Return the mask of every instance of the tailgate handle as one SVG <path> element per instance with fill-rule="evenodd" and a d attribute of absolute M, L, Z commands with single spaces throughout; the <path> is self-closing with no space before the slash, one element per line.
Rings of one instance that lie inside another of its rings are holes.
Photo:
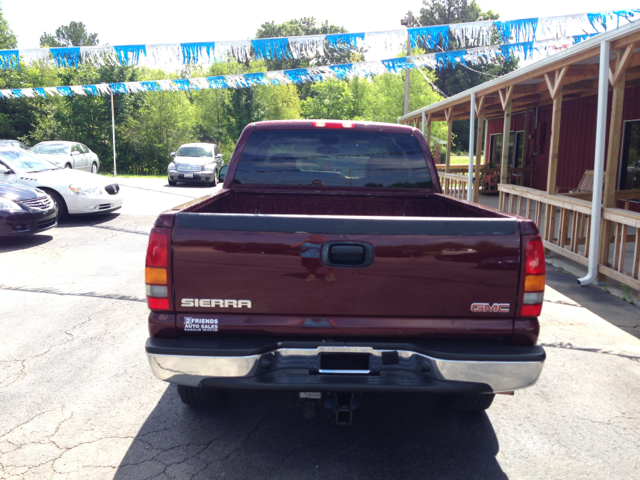
<path fill-rule="evenodd" d="M 321 252 L 322 263 L 327 266 L 344 267 L 365 267 L 371 265 L 373 261 L 373 246 L 367 243 L 355 242 L 328 242 L 323 245 Z"/>

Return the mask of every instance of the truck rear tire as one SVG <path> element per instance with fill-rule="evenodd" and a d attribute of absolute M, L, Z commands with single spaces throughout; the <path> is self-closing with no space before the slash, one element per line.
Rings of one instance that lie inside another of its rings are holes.
<path fill-rule="evenodd" d="M 180 398 L 183 403 L 192 407 L 210 407 L 215 405 L 217 401 L 217 395 L 215 389 L 209 388 L 192 387 L 181 385 L 177 385 L 177 388 Z"/>
<path fill-rule="evenodd" d="M 488 409 L 491 405 L 495 397 L 495 394 L 458 394 L 453 397 L 450 405 L 452 409 L 459 411 L 472 412 L 480 412 Z"/>

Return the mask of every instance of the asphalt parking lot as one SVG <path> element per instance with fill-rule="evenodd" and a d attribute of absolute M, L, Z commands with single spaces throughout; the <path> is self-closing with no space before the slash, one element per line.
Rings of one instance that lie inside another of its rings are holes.
<path fill-rule="evenodd" d="M 213 192 L 207 187 L 167 187 L 165 180 L 121 179 L 126 204 L 117 214 L 69 220 L 55 229 L 22 241 L 0 242 L 0 323 L 3 337 L 0 347 L 0 479 L 63 479 L 314 478 L 388 479 L 411 478 L 640 478 L 640 309 L 595 287 L 577 287 L 574 276 L 549 268 L 540 342 L 546 347 L 547 361 L 539 383 L 512 396 L 498 396 L 487 413 L 473 415 L 450 412 L 430 398 L 419 396 L 369 396 L 351 426 L 337 426 L 327 417 L 305 420 L 289 394 L 231 392 L 215 410 L 195 410 L 182 405 L 173 387 L 152 377 L 144 352 L 147 310 L 144 295 L 144 259 L 147 237 L 158 212 Z"/>

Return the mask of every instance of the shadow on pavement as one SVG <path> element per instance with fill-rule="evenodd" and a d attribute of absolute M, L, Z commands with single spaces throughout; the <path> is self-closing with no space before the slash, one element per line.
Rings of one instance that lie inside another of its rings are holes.
<path fill-rule="evenodd" d="M 68 216 L 59 222 L 57 228 L 65 228 L 83 226 L 92 226 L 105 223 L 117 218 L 120 214 L 117 211 L 113 213 L 100 214 L 84 215 L 76 215 Z"/>
<path fill-rule="evenodd" d="M 312 420 L 304 420 L 300 407 L 293 407 L 293 393 L 235 391 L 227 393 L 216 409 L 193 409 L 181 404 L 174 386 L 170 386 L 140 430 L 117 470 L 115 479 L 149 478 L 165 473 L 161 478 L 318 478 L 408 479 L 443 478 L 477 478 L 498 479 L 507 478 L 496 459 L 499 445 L 492 426 L 486 414 L 468 414 L 453 412 L 440 406 L 435 398 L 419 395 L 364 396 L 363 406 L 350 426 L 339 426 L 323 414 Z"/>
<path fill-rule="evenodd" d="M 575 276 L 551 265 L 547 264 L 546 284 L 613 325 L 640 339 L 640 308 L 627 302 L 593 285 L 583 287 L 578 284 Z"/>
<path fill-rule="evenodd" d="M 35 235 L 16 237 L 0 237 L 0 253 L 17 251 L 39 246 L 49 242 L 53 239 L 53 236 L 46 234 L 35 234 Z"/>

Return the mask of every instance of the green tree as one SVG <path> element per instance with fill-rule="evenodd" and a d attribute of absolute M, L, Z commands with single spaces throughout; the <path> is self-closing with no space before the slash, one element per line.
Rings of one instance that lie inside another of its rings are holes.
<path fill-rule="evenodd" d="M 17 48 L 17 40 L 14 34 L 5 18 L 1 6 L 0 8 L 0 49 L 13 49 Z"/>
<path fill-rule="evenodd" d="M 418 19 L 419 24 L 423 26 L 462 23 L 499 19 L 499 15 L 490 10 L 484 12 L 474 0 L 424 0 Z M 517 61 L 506 62 L 502 61 L 496 65 L 465 67 L 457 65 L 457 68 L 449 67 L 439 70 L 435 82 L 436 86 L 448 96 L 452 96 L 456 94 L 485 82 L 497 76 L 503 75 L 517 68 Z M 452 147 L 457 151 L 462 151 L 468 149 L 469 135 L 469 121 L 457 121 L 452 125 L 455 136 Z M 456 49 L 452 39 L 450 39 L 449 50 Z M 494 37 L 497 44 L 497 33 Z"/>
<path fill-rule="evenodd" d="M 44 33 L 40 38 L 40 47 L 59 47 L 88 46 L 97 45 L 99 42 L 97 33 L 88 33 L 83 22 L 79 22 L 71 21 L 69 25 L 63 25 L 57 28 L 54 34 Z"/>
<path fill-rule="evenodd" d="M 304 118 L 323 119 L 352 119 L 355 115 L 355 101 L 346 81 L 331 79 L 324 82 L 311 85 L 311 93 L 309 97 L 301 102 L 302 114 Z"/>
<path fill-rule="evenodd" d="M 405 73 L 397 74 L 387 73 L 374 78 L 370 99 L 371 115 L 370 120 L 383 122 L 396 123 L 398 117 L 403 115 Z M 413 68 L 410 72 L 410 80 L 411 86 L 409 98 L 410 111 L 441 101 L 442 97 L 434 91 L 430 83 L 435 81 L 435 76 L 433 72 L 424 68 L 421 72 Z M 432 136 L 433 140 L 446 138 L 446 131 L 442 125 L 435 125 L 432 129 Z M 430 81 L 425 79 L 425 75 Z"/>

